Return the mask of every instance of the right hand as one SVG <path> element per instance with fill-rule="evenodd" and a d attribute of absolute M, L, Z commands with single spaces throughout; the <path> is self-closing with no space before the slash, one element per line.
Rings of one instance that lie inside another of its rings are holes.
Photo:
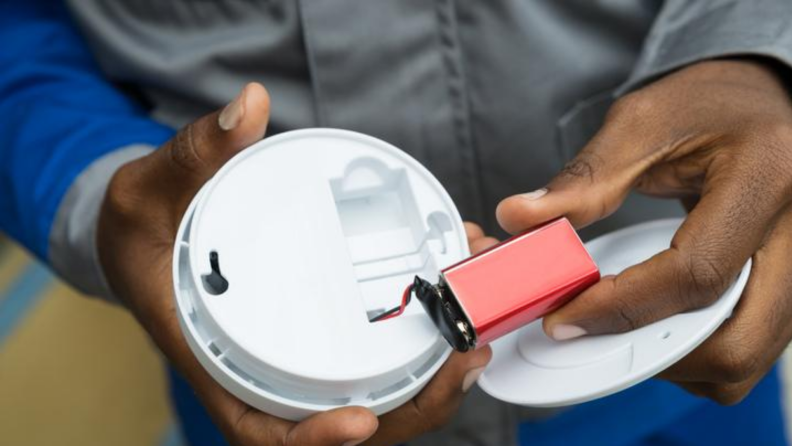
<path fill-rule="evenodd" d="M 360 407 L 345 407 L 314 415 L 299 423 L 293 423 L 259 411 L 233 396 L 212 379 L 199 363 L 187 345 L 177 321 L 171 272 L 172 252 L 177 231 L 185 210 L 198 190 L 229 159 L 264 136 L 269 117 L 269 96 L 261 84 L 248 84 L 232 103 L 222 110 L 203 117 L 181 129 L 176 136 L 150 155 L 128 163 L 118 170 L 111 181 L 100 214 L 97 241 L 100 260 L 111 290 L 132 312 L 170 362 L 190 384 L 216 424 L 232 445 L 294 445 L 307 446 L 354 445 L 369 440 L 370 444 L 385 445 L 403 442 L 441 425 L 453 415 L 469 385 L 489 360 L 491 353 L 488 348 L 465 354 L 454 353 L 426 388 L 411 401 L 378 419 L 371 411 Z M 477 241 L 483 237 L 479 230 L 474 234 Z"/>

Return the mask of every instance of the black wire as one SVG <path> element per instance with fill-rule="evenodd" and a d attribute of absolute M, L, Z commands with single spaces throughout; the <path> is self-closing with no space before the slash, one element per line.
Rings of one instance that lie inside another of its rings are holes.
<path fill-rule="evenodd" d="M 402 305 L 400 302 L 400 305 L 385 311 L 375 316 L 368 321 L 372 322 L 377 322 L 397 312 L 401 309 Z M 411 301 L 412 297 L 412 291 L 413 287 L 412 284 L 409 288 L 406 300 L 405 299 L 404 307 L 406 308 Z"/>
<path fill-rule="evenodd" d="M 399 307 L 392 308 L 381 313 L 374 317 L 370 319 L 370 322 L 377 322 L 385 318 L 386 317 L 391 315 L 396 312 L 400 309 L 400 305 Z"/>

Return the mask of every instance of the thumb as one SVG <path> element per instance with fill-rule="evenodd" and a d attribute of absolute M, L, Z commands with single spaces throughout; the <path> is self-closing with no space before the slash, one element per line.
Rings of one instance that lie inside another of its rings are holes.
<path fill-rule="evenodd" d="M 270 114 L 270 101 L 268 93 L 262 85 L 257 83 L 249 83 L 241 91 L 238 96 L 223 109 L 204 116 L 183 128 L 159 150 L 155 151 L 148 160 L 150 172 L 157 181 L 150 182 L 156 189 L 153 194 L 164 195 L 171 208 L 181 216 L 194 196 L 205 182 L 210 179 L 232 156 L 264 137 Z"/>
<path fill-rule="evenodd" d="M 598 135 L 545 187 L 532 192 L 514 195 L 503 200 L 497 207 L 496 214 L 499 224 L 508 232 L 513 234 L 518 233 L 547 221 L 564 216 L 577 228 L 584 227 L 611 214 L 621 205 L 635 181 L 645 168 L 644 163 L 633 161 L 627 150 L 619 150 L 618 146 L 605 147 L 601 142 L 604 136 Z"/>

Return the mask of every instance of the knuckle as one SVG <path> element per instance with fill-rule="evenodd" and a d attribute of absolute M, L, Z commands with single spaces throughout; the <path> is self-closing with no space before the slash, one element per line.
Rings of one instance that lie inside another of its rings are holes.
<path fill-rule="evenodd" d="M 655 101 L 651 96 L 639 91 L 628 94 L 616 100 L 609 110 L 606 116 L 606 120 L 617 120 L 642 121 L 646 118 L 653 115 L 657 106 Z"/>
<path fill-rule="evenodd" d="M 197 139 L 197 132 L 195 130 L 195 124 L 191 123 L 178 132 L 174 138 L 169 142 L 168 147 L 169 160 L 176 166 L 189 172 L 197 172 L 202 170 L 206 164 L 200 155 L 197 149 L 200 143 Z"/>
<path fill-rule="evenodd" d="M 723 350 L 722 354 L 718 355 L 711 365 L 715 374 L 720 377 L 721 382 L 733 384 L 744 382 L 754 376 L 757 372 L 759 368 L 758 358 L 750 349 L 743 345 L 739 345 L 729 349 Z"/>
<path fill-rule="evenodd" d="M 617 313 L 618 321 L 618 331 L 623 332 L 632 331 L 640 327 L 638 320 L 638 318 L 629 311 L 623 306 L 619 306 Z"/>
<path fill-rule="evenodd" d="M 571 179 L 585 179 L 592 183 L 595 178 L 595 174 L 603 163 L 602 158 L 596 153 L 592 151 L 582 151 L 573 159 L 566 163 L 559 174 L 560 177 Z"/>
<path fill-rule="evenodd" d="M 104 210 L 109 212 L 116 216 L 128 217 L 135 214 L 139 208 L 135 192 L 137 189 L 138 181 L 134 162 L 123 165 L 118 169 L 112 177 L 107 187 L 103 205 Z"/>
<path fill-rule="evenodd" d="M 642 318 L 648 316 L 648 311 L 640 306 L 631 301 L 630 296 L 635 292 L 634 288 L 629 281 L 620 281 L 620 277 L 618 276 L 611 281 L 607 282 L 602 282 L 609 284 L 609 288 L 602 290 L 604 296 L 609 296 L 613 305 L 614 311 L 610 329 L 616 332 L 624 332 L 631 331 L 640 327 Z M 619 288 L 623 292 L 616 292 Z"/>
<path fill-rule="evenodd" d="M 593 300 L 606 303 L 608 309 L 612 309 L 603 320 L 608 332 L 613 333 L 621 333 L 634 330 L 651 321 L 652 317 L 652 309 L 642 303 L 638 304 L 631 298 L 638 292 L 630 279 L 624 280 L 617 275 L 613 280 L 601 281 L 599 287 L 594 291 L 598 294 L 592 296 Z"/>
<path fill-rule="evenodd" d="M 693 310 L 709 306 L 718 300 L 722 291 L 728 283 L 726 275 L 722 272 L 722 268 L 714 258 L 707 253 L 705 248 L 698 247 L 689 251 L 698 253 L 686 256 L 684 260 L 683 276 L 678 281 L 681 286 L 679 293 L 683 299 L 685 307 L 689 310 Z"/>
<path fill-rule="evenodd" d="M 716 385 L 713 389 L 708 392 L 706 396 L 720 405 L 727 406 L 732 406 L 738 404 L 749 395 L 751 388 L 746 386 L 737 386 L 725 384 L 723 385 Z"/>
<path fill-rule="evenodd" d="M 606 166 L 605 160 L 596 150 L 584 149 L 574 158 L 566 163 L 549 187 L 551 190 L 556 187 L 565 185 L 594 186 L 602 176 L 603 171 Z M 586 201 L 581 200 L 580 206 L 588 206 L 591 204 Z"/>

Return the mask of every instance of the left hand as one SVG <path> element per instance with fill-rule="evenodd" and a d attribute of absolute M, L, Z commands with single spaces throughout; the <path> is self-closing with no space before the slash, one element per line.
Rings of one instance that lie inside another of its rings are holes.
<path fill-rule="evenodd" d="M 690 391 L 728 405 L 742 400 L 773 365 L 792 338 L 792 273 L 787 265 L 792 242 L 792 101 L 777 73 L 761 62 L 745 60 L 703 62 L 684 68 L 618 100 L 607 115 L 603 128 L 544 190 L 507 198 L 498 207 L 498 220 L 507 231 L 515 233 L 563 214 L 577 227 L 585 226 L 614 213 L 632 188 L 650 195 L 681 198 L 691 211 L 666 250 L 616 276 L 606 277 L 544 320 L 544 330 L 558 341 L 588 334 L 625 332 L 669 316 L 710 305 L 726 290 L 751 255 L 754 261 L 750 280 L 732 317 L 700 347 L 661 375 Z"/>
<path fill-rule="evenodd" d="M 362 444 L 379 446 L 403 443 L 429 430 L 439 428 L 453 416 L 464 397 L 492 356 L 488 346 L 468 353 L 454 352 L 433 378 L 416 397 L 378 419 L 370 410 L 360 407 L 343 407 L 316 414 L 298 423 L 288 421 L 258 410 L 240 400 L 227 391 L 206 372 L 189 348 L 177 321 L 171 272 L 172 252 L 178 227 L 190 202 L 203 184 L 229 159 L 264 136 L 269 117 L 270 106 L 269 95 L 262 85 L 253 83 L 246 86 L 235 100 L 223 110 L 209 114 L 186 126 L 159 149 L 144 157 L 127 163 L 116 172 L 108 188 L 100 216 L 97 238 L 97 245 L 105 274 L 111 287 L 132 312 L 170 362 L 189 383 L 213 420 L 230 444 L 252 446 L 322 446 Z M 493 243 L 475 224 L 465 224 L 471 249 Z"/>

